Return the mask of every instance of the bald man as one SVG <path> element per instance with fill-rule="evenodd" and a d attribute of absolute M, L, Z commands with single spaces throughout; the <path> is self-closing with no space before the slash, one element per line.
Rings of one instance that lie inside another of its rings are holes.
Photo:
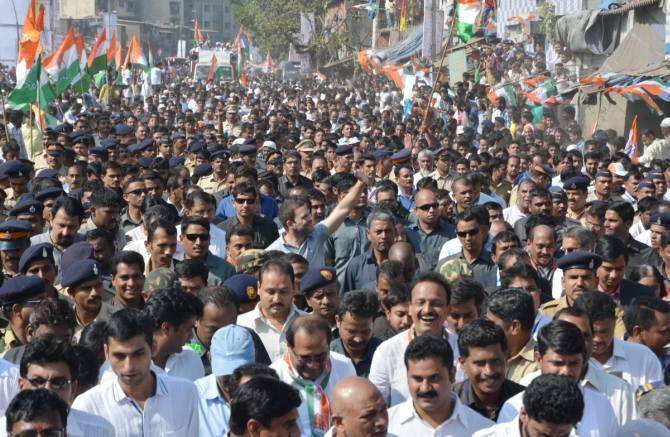
<path fill-rule="evenodd" d="M 323 437 L 387 437 L 388 416 L 385 402 L 380 392 L 369 380 L 359 377 L 346 377 L 337 382 L 331 394 L 330 400 L 333 427 Z"/>
<path fill-rule="evenodd" d="M 421 268 L 420 264 L 421 262 L 416 254 L 413 246 L 408 242 L 395 242 L 389 250 L 388 259 L 394 261 L 398 261 L 402 263 L 404 267 L 404 273 L 405 279 L 408 283 L 412 282 L 418 270 L 421 271 L 426 270 Z"/>

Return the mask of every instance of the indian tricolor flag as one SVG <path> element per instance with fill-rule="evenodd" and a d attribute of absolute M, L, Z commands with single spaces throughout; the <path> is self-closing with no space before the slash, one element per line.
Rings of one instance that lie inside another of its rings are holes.
<path fill-rule="evenodd" d="M 55 100 L 56 96 L 46 73 L 42 67 L 42 61 L 41 54 L 38 54 L 26 76 L 22 85 L 15 88 L 8 96 L 7 103 L 10 108 L 28 111 L 32 104 L 39 102 L 40 105 L 44 107 Z"/>
<path fill-rule="evenodd" d="M 480 14 L 481 6 L 480 0 L 456 0 L 457 28 L 456 26 L 457 36 L 464 42 L 468 42 L 474 35 L 477 19 Z"/>
<path fill-rule="evenodd" d="M 59 48 L 51 55 L 43 61 L 43 66 L 50 78 L 54 86 L 56 94 L 60 94 L 66 90 L 80 73 L 80 65 L 79 54 L 77 48 L 74 29 L 70 29 Z"/>
<path fill-rule="evenodd" d="M 108 59 L 108 55 L 107 53 L 109 45 L 106 36 L 106 30 L 103 29 L 92 48 L 87 61 L 87 67 L 89 74 L 93 75 L 100 71 L 106 70 Z"/>
<path fill-rule="evenodd" d="M 32 0 L 30 5 L 24 22 L 22 34 L 19 41 L 19 45 L 16 70 L 16 87 L 21 89 L 27 76 L 35 61 L 36 57 L 40 54 L 42 50 L 40 38 L 43 27 L 44 12 L 44 8 L 40 6 L 39 14 L 36 13 L 35 0 Z"/>
<path fill-rule="evenodd" d="M 132 36 L 124 64 L 124 69 L 127 69 L 129 65 L 141 68 L 145 71 L 149 69 L 149 65 L 142 49 L 139 39 L 136 35 Z"/>
<path fill-rule="evenodd" d="M 491 103 L 495 104 L 496 100 L 501 97 L 505 99 L 508 107 L 511 106 L 516 106 L 516 94 L 512 85 L 508 84 L 500 85 L 495 87 L 491 87 L 487 95 Z"/>
<path fill-rule="evenodd" d="M 222 76 L 222 70 L 221 66 L 218 65 L 218 62 L 215 54 L 213 54 L 211 59 L 211 63 L 208 75 L 208 81 L 211 81 L 215 79 L 220 79 Z"/>
<path fill-rule="evenodd" d="M 626 144 L 624 149 L 624 153 L 630 157 L 632 164 L 637 164 L 639 152 L 638 141 L 638 117 L 639 116 L 635 115 L 629 132 L 629 136 Z"/>
<path fill-rule="evenodd" d="M 649 80 L 642 81 L 636 84 L 637 87 L 641 88 L 648 93 L 665 101 L 670 101 L 670 84 L 665 83 L 658 79 L 651 79 Z"/>
<path fill-rule="evenodd" d="M 544 105 L 548 102 L 551 97 L 556 95 L 556 90 L 555 85 L 553 80 L 549 79 L 544 82 L 538 86 L 533 90 L 529 92 L 525 92 L 524 95 L 528 100 L 527 104 L 528 103 L 532 102 L 532 104 L 537 105 Z M 552 103 L 553 103 L 555 99 L 552 99 Z"/>
<path fill-rule="evenodd" d="M 120 59 L 117 63 L 116 57 L 117 55 L 117 51 L 120 47 L 117 42 L 116 33 L 114 33 L 111 38 L 107 47 L 106 54 L 107 62 L 107 66 L 112 66 L 116 71 L 120 66 Z"/>
<path fill-rule="evenodd" d="M 90 79 L 89 75 L 87 71 L 88 61 L 88 57 L 85 46 L 83 36 L 81 35 L 77 38 L 76 43 L 77 50 L 79 57 L 79 64 L 80 68 L 79 73 L 73 80 L 72 85 L 76 92 L 82 94 L 88 91 L 90 84 Z"/>

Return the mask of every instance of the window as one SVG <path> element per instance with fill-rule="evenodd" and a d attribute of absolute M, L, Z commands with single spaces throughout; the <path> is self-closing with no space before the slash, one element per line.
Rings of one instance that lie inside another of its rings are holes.
<path fill-rule="evenodd" d="M 170 15 L 180 15 L 180 4 L 179 2 L 171 1 L 169 5 Z"/>

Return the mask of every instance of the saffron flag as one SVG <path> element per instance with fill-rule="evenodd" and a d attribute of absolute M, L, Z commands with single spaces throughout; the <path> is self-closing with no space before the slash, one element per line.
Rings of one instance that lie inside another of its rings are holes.
<path fill-rule="evenodd" d="M 80 63 L 79 54 L 77 48 L 74 29 L 71 28 L 60 46 L 54 53 L 44 60 L 43 66 L 54 86 L 56 94 L 60 94 L 66 90 L 74 81 L 80 72 Z"/>
<path fill-rule="evenodd" d="M 123 64 L 123 69 L 127 69 L 130 65 L 141 68 L 143 70 L 147 71 L 149 68 L 148 62 L 145 56 L 140 43 L 139 38 L 135 35 L 133 35 L 127 52 L 125 60 Z"/>
<path fill-rule="evenodd" d="M 202 37 L 200 26 L 198 20 L 195 20 L 194 39 L 194 40 L 197 44 L 201 44 L 204 42 L 203 35 Z"/>
<path fill-rule="evenodd" d="M 638 117 L 639 116 L 635 115 L 629 132 L 629 136 L 626 144 L 624 149 L 624 153 L 629 156 L 633 164 L 637 164 L 638 160 L 639 151 L 638 142 L 638 124 L 637 126 Z"/>
<path fill-rule="evenodd" d="M 107 65 L 110 66 L 117 70 L 120 66 L 120 60 L 117 61 L 116 57 L 117 53 L 118 43 L 117 44 L 116 32 L 112 36 L 107 48 L 106 56 L 107 58 Z"/>

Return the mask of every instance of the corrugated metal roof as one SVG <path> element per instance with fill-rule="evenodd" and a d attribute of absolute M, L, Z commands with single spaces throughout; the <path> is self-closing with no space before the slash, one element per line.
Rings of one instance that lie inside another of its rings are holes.
<path fill-rule="evenodd" d="M 661 0 L 634 0 L 619 7 L 619 8 L 600 11 L 598 15 L 603 16 L 618 15 L 623 14 L 631 10 L 656 4 L 661 3 Z"/>

